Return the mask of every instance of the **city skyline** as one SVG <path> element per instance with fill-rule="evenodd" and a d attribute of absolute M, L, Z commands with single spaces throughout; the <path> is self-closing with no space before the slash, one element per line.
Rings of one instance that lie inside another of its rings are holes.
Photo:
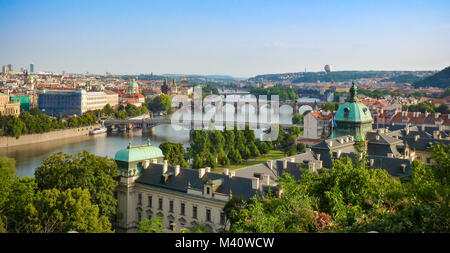
<path fill-rule="evenodd" d="M 235 77 L 252 77 L 260 74 L 298 72 L 306 71 L 311 72 L 323 71 L 323 66 L 328 63 L 336 70 L 440 70 L 449 65 L 450 53 L 450 17 L 445 14 L 450 5 L 447 1 L 398 1 L 391 3 L 384 1 L 369 2 L 343 1 L 339 2 L 323 1 L 319 3 L 284 1 L 273 3 L 266 1 L 225 1 L 215 2 L 191 1 L 151 2 L 135 1 L 128 3 L 121 1 L 98 1 L 91 3 L 84 1 L 41 1 L 37 2 L 0 0 L 0 22 L 3 26 L 3 38 L 0 42 L 0 65 L 12 64 L 17 69 L 35 63 L 36 72 L 45 71 L 76 73 L 93 73 L 136 74 L 142 73 L 167 74 L 229 75 Z"/>

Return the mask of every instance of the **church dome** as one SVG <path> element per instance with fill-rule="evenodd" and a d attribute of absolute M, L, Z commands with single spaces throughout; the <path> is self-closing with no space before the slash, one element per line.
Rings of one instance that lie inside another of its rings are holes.
<path fill-rule="evenodd" d="M 350 96 L 346 103 L 342 104 L 338 109 L 335 115 L 334 120 L 337 122 L 354 122 L 363 123 L 372 122 L 373 120 L 370 110 L 362 102 L 358 101 L 357 94 L 357 87 L 353 84 L 350 90 Z"/>
<path fill-rule="evenodd" d="M 134 81 L 129 84 L 129 88 L 139 88 L 138 84 Z"/>
<path fill-rule="evenodd" d="M 118 161 L 129 162 L 133 162 L 146 160 L 164 157 L 164 156 L 161 149 L 157 147 L 153 146 L 149 143 L 147 144 L 136 146 L 131 146 L 131 143 L 127 148 L 119 150 L 115 155 L 114 160 Z"/>

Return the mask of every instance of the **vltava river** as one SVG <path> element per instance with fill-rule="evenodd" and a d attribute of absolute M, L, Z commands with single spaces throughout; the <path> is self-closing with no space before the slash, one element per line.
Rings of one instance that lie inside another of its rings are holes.
<path fill-rule="evenodd" d="M 74 154 L 83 150 L 87 150 L 89 152 L 99 156 L 106 156 L 113 159 L 115 154 L 119 150 L 127 147 L 130 141 L 132 145 L 140 145 L 146 143 L 149 138 L 153 146 L 158 146 L 163 142 L 169 141 L 173 142 L 182 143 L 185 147 L 189 147 L 189 130 L 174 130 L 171 125 L 159 125 L 154 128 L 152 133 L 148 132 L 142 133 L 142 131 L 137 129 L 129 133 L 111 133 L 94 136 L 89 136 L 77 137 L 42 143 L 26 145 L 9 148 L 0 148 L 0 156 L 7 156 L 16 160 L 16 175 L 21 176 L 34 176 L 35 169 L 40 166 L 41 162 L 51 155 L 58 152 L 64 152 L 68 154 Z M 291 123 L 292 113 L 291 108 L 281 107 L 279 117 L 280 123 Z"/>

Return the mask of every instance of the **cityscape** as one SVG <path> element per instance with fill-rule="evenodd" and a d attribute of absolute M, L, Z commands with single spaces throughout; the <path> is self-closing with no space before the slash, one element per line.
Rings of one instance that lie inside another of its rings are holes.
<path fill-rule="evenodd" d="M 45 6 L 63 12 L 47 18 L 33 12 L 21 1 L 2 1 L 0 24 L 19 9 L 32 14 L 39 29 L 50 28 L 40 36 L 31 31 L 32 52 L 24 49 L 12 29 L 5 30 L 0 55 L 0 233 L 137 233 L 182 234 L 220 233 L 229 235 L 242 233 L 448 233 L 450 222 L 449 198 L 450 144 L 450 83 L 449 16 L 442 11 L 450 6 L 444 1 L 414 2 L 392 22 L 394 27 L 422 8 L 431 11 L 431 16 L 423 14 L 423 26 L 432 26 L 435 21 L 447 24 L 428 29 L 429 40 L 398 47 L 405 37 L 414 40 L 423 27 L 417 24 L 418 30 L 405 30 L 394 36 L 384 19 L 378 25 L 371 11 L 372 4 L 349 1 L 325 7 L 316 3 L 281 3 L 253 2 L 235 6 L 234 2 L 200 3 L 196 1 L 155 3 L 151 12 L 147 3 L 113 3 L 105 9 L 121 18 L 130 17 L 122 13 L 130 10 L 136 18 L 128 21 L 131 27 L 139 20 L 143 25 L 127 29 L 125 18 L 121 25 L 103 13 L 86 29 L 87 21 L 72 15 L 65 3 L 43 3 L 36 11 Z M 308 10 L 333 17 L 341 8 L 362 12 L 353 14 L 363 23 L 350 25 L 352 21 L 346 17 L 335 21 L 348 28 L 325 27 L 323 23 L 311 25 L 321 27 L 333 38 L 326 47 L 321 41 L 323 33 L 315 40 L 304 39 L 301 45 L 291 45 L 300 35 L 280 35 L 286 28 L 311 36 L 317 32 L 301 26 L 318 22 L 311 14 L 299 14 L 302 21 L 293 21 L 292 11 Z M 133 41 L 147 38 L 142 34 L 130 35 L 138 29 L 156 28 L 155 35 L 164 35 L 166 41 L 156 39 L 147 46 Z M 379 39 L 358 30 L 371 27 L 394 40 L 389 48 Z M 385 12 L 387 20 L 400 4 L 381 1 L 373 11 Z M 194 246 L 184 238 L 170 243 L 174 247 L 214 247 L 206 241 Z M 271 23 L 256 16 L 253 6 L 258 4 L 255 11 L 272 9 L 275 20 Z M 65 24 L 80 36 L 75 43 L 68 42 L 74 35 L 52 29 Z M 264 25 L 267 38 L 274 35 L 275 44 L 268 43 L 258 34 Z M 254 31 L 255 45 L 247 47 L 250 26 Z M 63 24 L 49 24 L 49 19 L 66 15 Z M 124 47 L 115 57 L 105 56 L 106 48 L 113 50 Z M 21 30 L 24 21 L 14 18 L 9 25 Z M 131 40 L 110 41 L 113 31 Z M 95 3 L 83 14 L 89 19 L 99 3 Z M 167 15 L 168 20 L 156 20 L 165 9 L 175 12 Z M 81 1 L 70 7 L 84 9 L 89 3 Z M 235 20 L 231 24 L 224 21 L 228 10 Z M 53 47 L 46 35 L 63 44 Z M 234 29 L 236 37 L 226 39 L 229 29 Z M 56 57 L 66 47 L 66 59 Z M 135 5 L 150 11 L 146 17 Z M 264 241 L 266 249 L 278 241 Z M 358 59 L 351 50 L 367 55 Z M 197 31 L 208 32 L 199 40 Z M 174 28 L 173 37 L 164 28 Z M 298 51 L 304 52 L 304 58 L 297 58 Z M 358 35 L 355 39 L 346 35 L 353 32 Z M 331 53 L 328 47 L 332 47 L 341 53 Z M 214 44 L 211 35 L 222 41 Z M 421 46 L 429 55 L 417 51 Z M 156 52 L 165 48 L 166 55 Z M 348 45 L 341 44 L 344 37 Z"/>

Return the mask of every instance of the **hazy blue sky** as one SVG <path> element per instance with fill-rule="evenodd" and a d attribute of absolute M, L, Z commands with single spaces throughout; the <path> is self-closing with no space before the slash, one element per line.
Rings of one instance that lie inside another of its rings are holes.
<path fill-rule="evenodd" d="M 159 74 L 169 73 L 222 74 L 240 77 L 250 77 L 258 74 L 322 70 L 325 64 L 330 64 L 336 70 L 435 70 L 450 65 L 450 1 L 400 1 L 337 1 L 253 1 L 249 0 L 203 1 L 91 1 L 0 0 L 0 65 L 11 63 L 17 68 L 24 67 L 33 61 L 38 71 L 54 71 L 103 73 L 107 71 L 120 74 L 150 73 Z"/>

